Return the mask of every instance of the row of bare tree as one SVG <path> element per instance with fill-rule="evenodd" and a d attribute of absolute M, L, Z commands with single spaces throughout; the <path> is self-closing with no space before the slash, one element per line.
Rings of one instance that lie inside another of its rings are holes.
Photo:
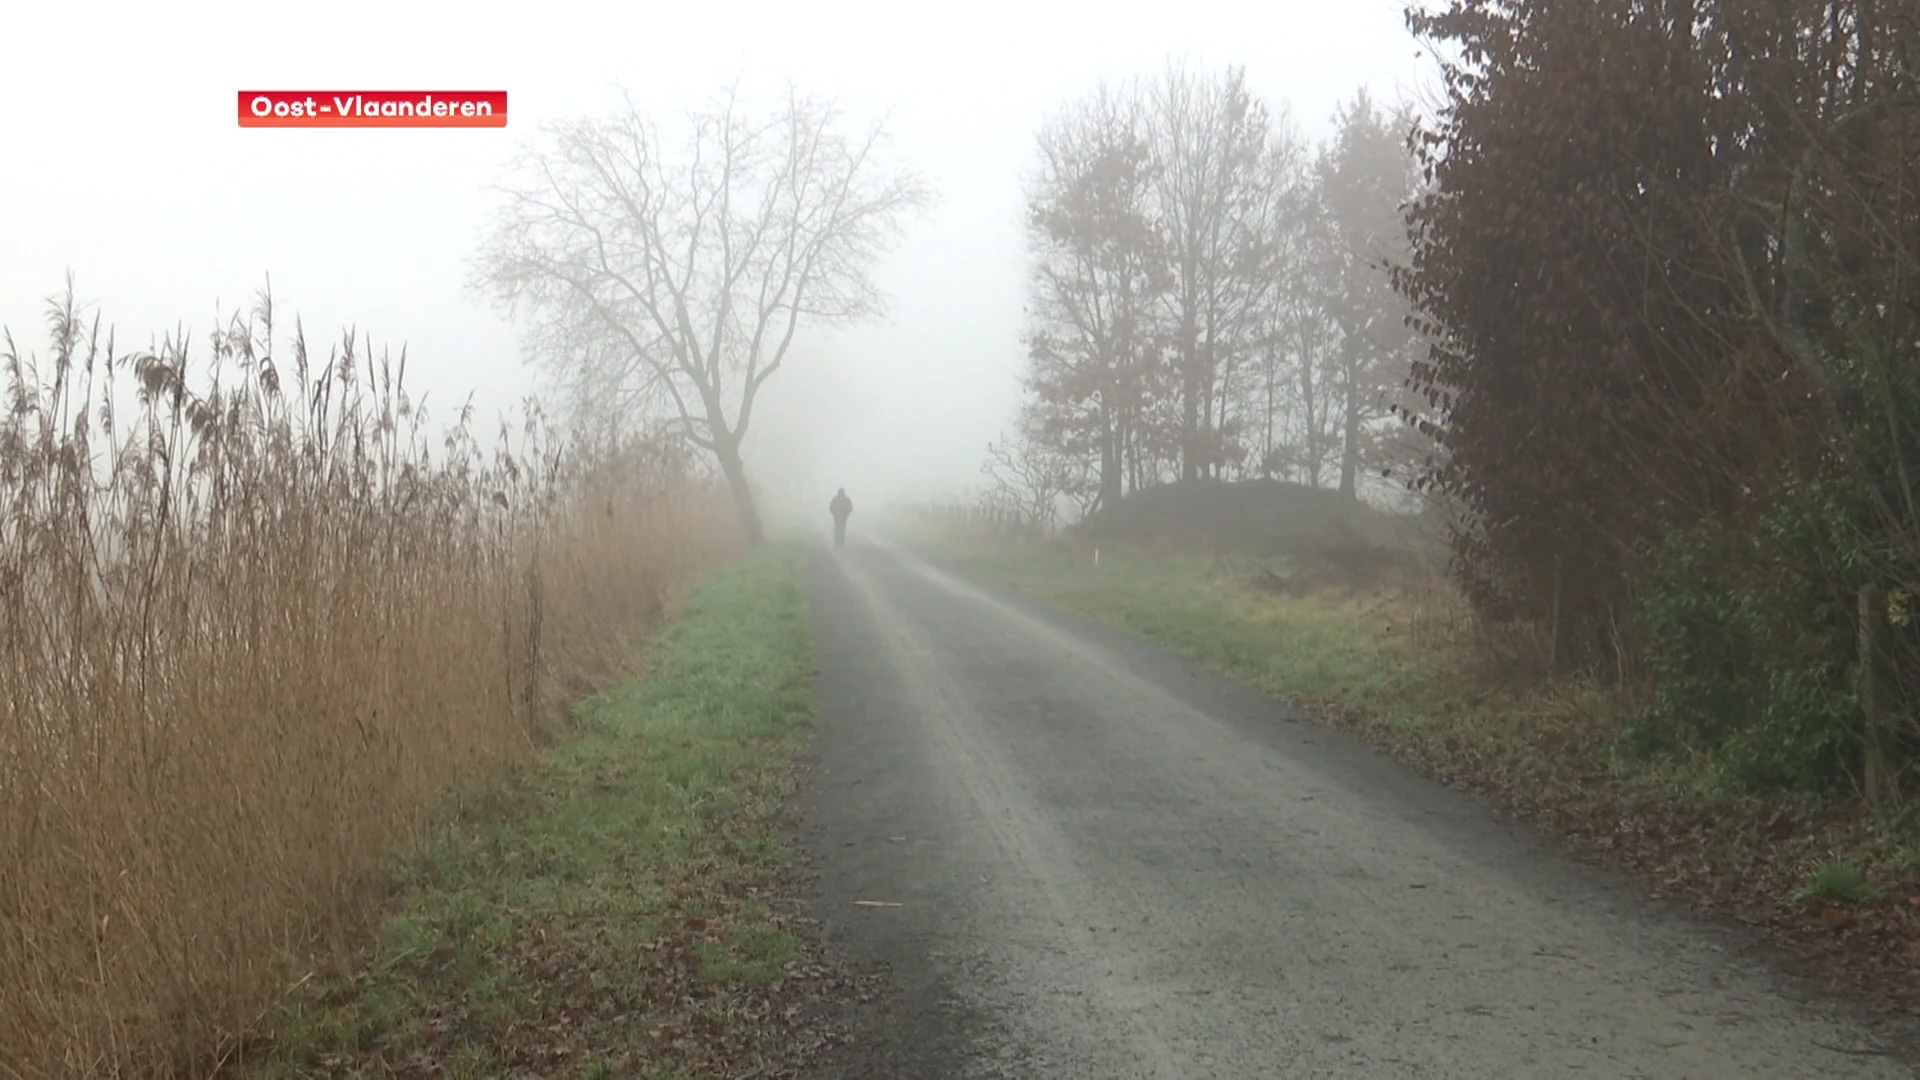
<path fill-rule="evenodd" d="M 1232 69 L 1215 73 L 1174 65 L 1159 77 L 1103 86 L 1063 109 L 1042 129 L 1027 189 L 1031 273 L 1029 400 L 1012 435 L 988 450 L 995 501 L 1045 521 L 1063 504 L 1087 511 L 1154 482 L 1231 475 L 1284 476 L 1356 493 L 1362 476 L 1405 455 L 1405 427 L 1390 420 L 1416 345 L 1386 267 L 1406 250 L 1400 209 L 1417 180 L 1406 142 L 1410 119 L 1359 94 L 1338 112 L 1336 136 L 1314 149 Z M 553 124 L 523 152 L 500 185 L 500 213 L 477 258 L 476 281 L 528 328 L 532 347 L 573 404 L 576 423 L 611 431 L 661 425 L 710 455 L 729 483 L 748 539 L 762 533 L 741 451 L 758 396 L 802 328 L 865 320 L 884 310 L 871 270 L 933 195 L 926 183 L 888 156 L 884 127 L 852 129 L 833 104 L 793 92 L 773 110 L 752 108 L 736 87 L 678 117 L 662 117 L 629 100 L 607 113 Z"/>
<path fill-rule="evenodd" d="M 987 449 L 988 500 L 1046 520 L 1062 507 L 1082 515 L 1156 483 L 1238 476 L 1277 476 L 1357 494 L 1362 476 L 1408 458 L 1407 429 L 1392 417 L 1416 352 L 1406 304 L 1391 286 L 1390 267 L 1405 261 L 1404 205 L 1418 185 L 1407 111 L 1383 108 L 1362 91 L 1338 110 L 1334 136 L 1316 148 L 1248 85 L 1242 69 L 1210 71 L 1175 63 L 1158 76 L 1102 85 L 1060 109 L 1037 135 L 1037 164 L 1026 183 L 1030 265 L 1027 396 L 1014 430 Z"/>

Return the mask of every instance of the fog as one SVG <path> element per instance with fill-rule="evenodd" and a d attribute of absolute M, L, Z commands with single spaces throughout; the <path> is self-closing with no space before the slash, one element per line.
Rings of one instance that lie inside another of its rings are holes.
<path fill-rule="evenodd" d="M 347 324 L 410 356 L 409 381 L 444 421 L 468 395 L 489 419 L 538 388 L 514 329 L 468 286 L 468 266 L 491 202 L 485 189 L 511 147 L 547 118 L 605 107 L 614 83 L 665 109 L 711 92 L 744 71 L 758 84 L 788 76 L 812 91 L 837 94 L 858 117 L 890 109 L 898 153 L 937 187 L 939 200 L 880 271 L 892 310 L 878 323 L 839 333 L 803 333 L 757 407 L 747 457 L 769 519 L 822 516 L 832 490 L 844 485 L 860 504 L 957 496 L 977 483 L 983 446 L 1009 423 L 1018 395 L 1025 276 L 1020 183 L 1045 115 L 1102 80 L 1158 71 L 1171 58 L 1246 66 L 1250 82 L 1312 139 L 1325 135 L 1335 104 L 1363 85 L 1388 102 L 1414 93 L 1423 68 L 1393 0 L 978 5 L 923 9 L 868 3 L 679 5 L 525 4 L 401 5 L 360 0 L 287 8 L 209 0 L 187 8 L 82 1 L 64 5 L 14 5 L 0 21 L 9 54 L 0 66 L 0 125 L 10 164 L 0 176 L 0 318 L 24 348 L 42 349 L 44 298 L 75 273 L 79 294 L 135 346 L 182 325 L 203 337 L 219 312 L 245 308 L 270 275 L 280 311 L 301 316 L 310 339 L 335 339 Z M 232 113 L 238 88 L 506 89 L 511 123 L 506 130 L 239 130 Z"/>

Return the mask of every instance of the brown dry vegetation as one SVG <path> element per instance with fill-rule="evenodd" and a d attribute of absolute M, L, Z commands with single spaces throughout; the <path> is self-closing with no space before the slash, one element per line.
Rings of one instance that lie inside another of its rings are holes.
<path fill-rule="evenodd" d="M 379 894 L 377 870 L 468 783 L 526 760 L 565 715 L 561 705 L 633 660 L 636 638 L 657 626 L 680 594 L 729 552 L 725 507 L 685 458 L 656 444 L 585 446 L 559 439 L 534 411 L 489 452 L 463 422 L 438 446 L 403 386 L 405 360 L 374 359 L 351 335 L 319 364 L 297 334 L 281 349 L 268 300 L 210 337 L 196 366 L 184 341 L 124 354 L 74 307 L 70 294 L 50 310 L 51 350 L 36 364 L 6 339 L 0 424 L 0 964 L 0 1074 L 19 1077 L 203 1072 L 261 1025 L 290 988 L 345 957 Z"/>

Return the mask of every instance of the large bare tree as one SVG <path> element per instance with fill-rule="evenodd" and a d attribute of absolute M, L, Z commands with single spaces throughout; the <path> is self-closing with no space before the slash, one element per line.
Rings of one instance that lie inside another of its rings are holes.
<path fill-rule="evenodd" d="M 1298 153 L 1288 126 L 1276 122 L 1266 103 L 1246 85 L 1244 69 L 1230 68 L 1218 74 L 1176 62 L 1145 88 L 1145 115 L 1155 162 L 1156 206 L 1166 233 L 1173 286 L 1163 294 L 1175 345 L 1181 415 L 1181 478 L 1215 477 L 1234 454 L 1228 443 L 1227 397 L 1222 393 L 1238 365 L 1254 358 L 1270 320 L 1267 310 L 1282 272 L 1275 232 L 1286 194 L 1284 159 Z"/>
<path fill-rule="evenodd" d="M 771 108 L 754 108 L 735 86 L 677 115 L 670 134 L 627 93 L 610 112 L 551 123 L 517 155 L 497 189 L 504 199 L 477 258 L 476 282 L 510 314 L 526 318 L 530 345 L 590 424 L 658 422 L 712 455 L 728 483 L 746 540 L 758 544 L 764 534 L 741 452 L 757 394 L 782 366 L 801 327 L 850 324 L 883 315 L 886 303 L 871 274 L 877 261 L 894 247 L 909 216 L 931 204 L 932 191 L 916 173 L 889 158 L 885 122 L 855 129 L 836 105 L 790 88 Z"/>
<path fill-rule="evenodd" d="M 1039 166 L 1028 179 L 1028 249 L 1033 260 L 1026 339 L 1029 349 L 1028 389 L 1037 404 L 1036 438 L 1061 451 L 1095 462 L 1097 505 L 1111 505 L 1121 499 L 1128 470 L 1151 442 L 1153 383 L 1160 373 L 1160 341 L 1153 311 L 1166 282 L 1164 245 L 1149 205 L 1154 167 L 1137 96 L 1106 85 L 1059 111 L 1038 134 Z"/>

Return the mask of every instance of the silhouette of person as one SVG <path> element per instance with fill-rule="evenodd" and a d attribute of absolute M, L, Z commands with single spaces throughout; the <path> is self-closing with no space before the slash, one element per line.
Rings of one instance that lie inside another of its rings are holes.
<path fill-rule="evenodd" d="M 840 488 L 828 507 L 834 521 L 834 542 L 836 547 L 844 546 L 846 523 L 853 509 L 853 505 L 844 488 Z"/>

